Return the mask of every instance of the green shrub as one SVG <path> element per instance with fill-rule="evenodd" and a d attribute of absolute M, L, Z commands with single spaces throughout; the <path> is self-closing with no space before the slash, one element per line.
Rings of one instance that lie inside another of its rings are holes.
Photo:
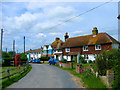
<path fill-rule="evenodd" d="M 84 63 L 85 61 L 84 57 L 81 56 L 79 57 L 80 63 Z"/>
<path fill-rule="evenodd" d="M 83 60 L 82 63 L 85 64 L 87 63 L 87 60 Z"/>
<path fill-rule="evenodd" d="M 98 71 L 100 75 L 105 75 L 106 74 L 106 70 L 110 69 L 114 70 L 115 79 L 114 80 L 112 83 L 112 87 L 115 88 L 120 88 L 119 86 L 120 84 L 120 73 L 119 75 L 120 71 L 120 50 L 118 49 L 112 49 L 110 52 L 104 51 L 97 57 L 99 58 L 96 58 L 96 63 L 95 63 L 97 68 L 97 72 Z"/>
<path fill-rule="evenodd" d="M 77 63 L 77 56 L 74 56 L 75 63 Z"/>
<path fill-rule="evenodd" d="M 12 60 L 13 62 L 14 58 L 6 58 L 2 59 L 5 61 L 2 63 L 2 66 L 11 66 L 11 62 Z"/>
<path fill-rule="evenodd" d="M 89 60 L 88 63 L 93 63 L 93 61 L 91 60 Z"/>
<path fill-rule="evenodd" d="M 48 61 L 50 59 L 47 55 L 46 57 L 41 57 L 40 60 L 43 61 Z"/>
<path fill-rule="evenodd" d="M 107 71 L 106 63 L 108 56 L 107 58 L 108 54 L 107 56 L 107 51 L 103 51 L 96 59 L 95 65 L 96 63 L 97 70 L 100 75 L 106 75 L 106 69 Z"/>
<path fill-rule="evenodd" d="M 67 59 L 64 59 L 60 62 L 64 63 L 67 63 Z"/>

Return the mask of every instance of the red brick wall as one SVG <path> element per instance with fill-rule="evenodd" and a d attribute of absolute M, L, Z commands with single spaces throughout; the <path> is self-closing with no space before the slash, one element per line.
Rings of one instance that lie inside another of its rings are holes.
<path fill-rule="evenodd" d="M 112 44 L 104 44 L 106 45 L 101 45 L 101 50 L 95 50 L 95 45 L 92 45 L 88 46 L 88 51 L 83 51 L 83 47 L 70 48 L 70 52 L 80 52 L 80 55 L 82 52 L 82 55 L 89 54 L 100 54 L 103 50 L 107 49 L 105 50 L 110 50 L 112 48 Z M 65 52 L 65 49 L 63 49 L 63 55 L 69 54 Z"/>

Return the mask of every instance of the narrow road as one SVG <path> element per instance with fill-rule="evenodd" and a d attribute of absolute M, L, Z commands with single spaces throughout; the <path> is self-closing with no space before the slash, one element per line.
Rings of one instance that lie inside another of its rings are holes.
<path fill-rule="evenodd" d="M 77 87 L 74 82 L 74 81 L 71 80 L 72 76 L 70 76 L 68 72 L 60 69 L 52 65 L 44 64 L 32 64 L 31 63 L 32 67 L 31 73 L 30 71 L 27 75 L 17 82 L 7 88 L 77 88 Z"/>

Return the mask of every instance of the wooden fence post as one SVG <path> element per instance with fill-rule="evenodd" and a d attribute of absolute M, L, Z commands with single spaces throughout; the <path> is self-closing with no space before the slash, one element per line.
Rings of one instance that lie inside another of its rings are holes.
<path fill-rule="evenodd" d="M 9 67 L 7 67 L 7 74 L 9 80 L 10 78 L 10 76 Z"/>
<path fill-rule="evenodd" d="M 20 75 L 21 74 L 20 65 L 18 65 L 18 69 Z"/>

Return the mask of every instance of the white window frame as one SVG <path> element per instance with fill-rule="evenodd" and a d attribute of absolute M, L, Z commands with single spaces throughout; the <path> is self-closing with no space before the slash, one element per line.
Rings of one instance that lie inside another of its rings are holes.
<path fill-rule="evenodd" d="M 101 50 L 101 46 L 102 45 L 95 45 L 95 50 Z M 100 47 L 100 48 L 97 48 L 97 46 Z"/>
<path fill-rule="evenodd" d="M 83 46 L 83 51 L 88 51 L 88 46 L 87 45 L 85 46 Z M 87 50 L 86 48 L 87 47 Z"/>
<path fill-rule="evenodd" d="M 65 48 L 66 53 L 67 52 L 70 52 L 70 48 Z"/>

